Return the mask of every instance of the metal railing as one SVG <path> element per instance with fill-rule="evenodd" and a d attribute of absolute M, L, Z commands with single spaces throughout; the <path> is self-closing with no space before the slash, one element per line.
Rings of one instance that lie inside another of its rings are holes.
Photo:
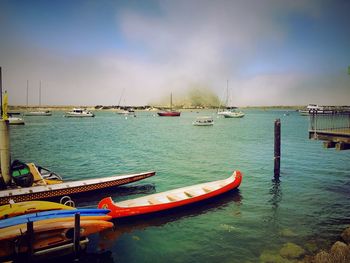
<path fill-rule="evenodd" d="M 335 112 L 328 113 L 310 112 L 310 120 L 309 131 L 317 132 L 318 131 L 340 131 L 344 130 L 349 132 L 350 128 L 350 112 L 348 111 L 342 111 L 344 112 L 337 111 L 333 111 Z"/>

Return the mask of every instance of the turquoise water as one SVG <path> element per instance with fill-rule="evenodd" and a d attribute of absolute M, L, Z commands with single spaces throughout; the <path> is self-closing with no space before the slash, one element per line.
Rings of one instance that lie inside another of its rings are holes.
<path fill-rule="evenodd" d="M 100 199 L 110 195 L 117 201 L 189 185 L 226 178 L 235 170 L 243 172 L 243 181 L 239 190 L 200 204 L 133 220 L 115 221 L 116 229 L 99 235 L 92 236 L 87 256 L 82 259 L 89 262 L 259 262 L 259 255 L 266 250 L 278 250 L 285 242 L 293 242 L 302 246 L 311 242 L 321 248 L 329 245 L 350 222 L 350 190 L 350 151 L 339 151 L 323 149 L 321 142 L 308 140 L 308 118 L 301 116 L 296 112 L 290 112 L 289 116 L 284 116 L 285 111 L 245 110 L 246 116 L 241 119 L 217 119 L 214 112 L 183 112 L 180 118 L 167 118 L 155 117 L 152 112 L 137 113 L 137 118 L 120 116 L 111 112 L 96 112 L 96 118 L 76 119 L 63 117 L 63 112 L 56 112 L 50 117 L 25 117 L 26 126 L 10 127 L 12 158 L 39 164 L 61 174 L 67 180 L 73 180 L 153 170 L 157 172 L 156 176 L 109 191 L 86 195 L 75 199 L 78 206 L 96 206 Z M 281 182 L 273 181 L 273 139 L 274 121 L 281 117 L 282 141 Z M 213 127 L 195 127 L 191 122 L 198 116 L 213 114 L 215 123 Z"/>

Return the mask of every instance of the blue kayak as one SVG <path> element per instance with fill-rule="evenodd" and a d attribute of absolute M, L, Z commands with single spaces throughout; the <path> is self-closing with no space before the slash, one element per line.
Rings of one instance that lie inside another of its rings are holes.
<path fill-rule="evenodd" d="M 48 219 L 56 218 L 71 217 L 75 215 L 76 213 L 80 213 L 81 216 L 101 216 L 105 215 L 111 211 L 107 209 L 97 209 L 93 208 L 89 209 L 87 208 L 85 209 L 62 210 L 54 210 L 35 213 L 27 214 L 6 219 L 0 220 L 0 229 L 3 228 L 20 224 L 26 223 L 30 221 L 34 221 L 32 222 Z"/>

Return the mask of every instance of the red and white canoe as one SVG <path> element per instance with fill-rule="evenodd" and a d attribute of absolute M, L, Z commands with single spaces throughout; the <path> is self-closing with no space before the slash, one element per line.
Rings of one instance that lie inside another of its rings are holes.
<path fill-rule="evenodd" d="M 238 188 L 242 180 L 242 173 L 239 171 L 234 171 L 232 175 L 227 179 L 204 183 L 171 190 L 134 199 L 127 200 L 116 203 L 109 197 L 102 199 L 99 203 L 97 207 L 111 210 L 112 211 L 108 214 L 114 218 L 119 218 L 146 214 L 165 210 L 189 204 L 197 202 L 220 195 L 234 189 Z"/>

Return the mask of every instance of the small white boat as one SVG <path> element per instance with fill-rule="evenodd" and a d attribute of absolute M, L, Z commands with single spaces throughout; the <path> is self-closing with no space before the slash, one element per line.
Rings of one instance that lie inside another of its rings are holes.
<path fill-rule="evenodd" d="M 218 115 L 224 116 L 226 114 L 230 114 L 231 110 L 230 109 L 226 109 L 228 110 L 225 110 L 217 112 Z"/>
<path fill-rule="evenodd" d="M 23 114 L 26 116 L 50 116 L 53 114 L 49 111 L 34 111 L 32 112 L 27 112 Z"/>
<path fill-rule="evenodd" d="M 223 115 L 226 118 L 241 118 L 245 116 L 245 115 L 242 111 L 238 111 L 232 110 L 234 111 L 226 111 L 218 113 L 219 115 Z"/>
<path fill-rule="evenodd" d="M 126 115 L 135 115 L 135 110 L 133 108 L 130 108 L 126 109 L 117 111 L 117 114 Z"/>
<path fill-rule="evenodd" d="M 77 108 L 72 109 L 74 110 L 65 113 L 65 117 L 95 117 L 94 113 L 91 112 L 85 109 Z"/>
<path fill-rule="evenodd" d="M 10 125 L 24 125 L 25 123 L 23 119 L 19 117 L 9 117 L 8 120 Z"/>
<path fill-rule="evenodd" d="M 18 112 L 11 112 L 13 113 L 8 113 L 8 120 L 10 125 L 24 125 L 25 123 L 23 118 L 22 118 L 20 113 Z"/>
<path fill-rule="evenodd" d="M 212 126 L 214 123 L 213 118 L 208 116 L 203 116 L 201 117 L 197 117 L 197 118 L 192 124 L 195 126 Z"/>

